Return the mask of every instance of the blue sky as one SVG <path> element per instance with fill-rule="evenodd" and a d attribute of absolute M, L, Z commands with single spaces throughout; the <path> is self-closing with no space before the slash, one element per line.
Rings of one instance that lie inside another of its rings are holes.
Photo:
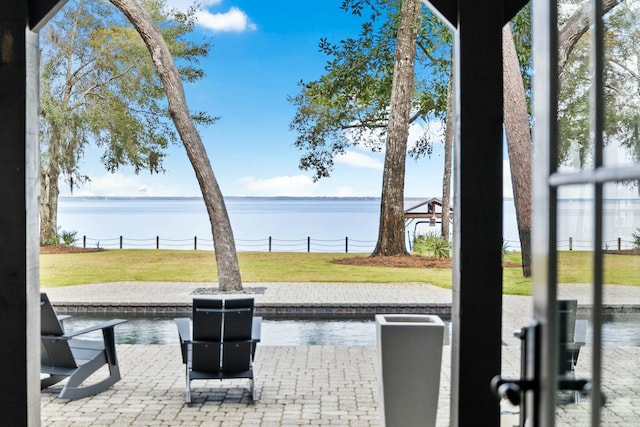
<path fill-rule="evenodd" d="M 297 82 L 315 80 L 322 75 L 327 57 L 318 52 L 318 42 L 323 36 L 334 42 L 359 32 L 361 19 L 339 9 L 342 0 L 304 1 L 204 0 L 195 36 L 205 36 L 213 43 L 209 57 L 200 62 L 207 76 L 203 80 L 185 87 L 188 105 L 193 110 L 203 110 L 222 119 L 200 133 L 224 196 L 380 196 L 384 155 L 356 147 L 337 159 L 331 176 L 313 184 L 312 173 L 298 169 L 298 161 L 302 153 L 293 146 L 296 135 L 288 129 L 295 110 L 286 97 L 298 94 Z M 89 150 L 86 154 L 82 169 L 93 181 L 74 191 L 75 196 L 199 196 L 200 192 L 193 171 L 181 144 L 170 147 L 164 166 L 165 174 L 154 175 L 144 172 L 137 175 L 129 168 L 123 168 L 115 174 L 107 173 L 99 163 L 99 153 Z M 436 144 L 433 156 L 418 160 L 408 159 L 405 195 L 409 197 L 429 197 L 441 195 L 443 160 L 441 144 Z M 189 3 L 181 0 L 170 0 L 170 5 L 184 7 Z M 62 195 L 69 195 L 69 190 L 62 185 Z M 411 134 L 419 135 L 421 131 L 414 129 Z"/>

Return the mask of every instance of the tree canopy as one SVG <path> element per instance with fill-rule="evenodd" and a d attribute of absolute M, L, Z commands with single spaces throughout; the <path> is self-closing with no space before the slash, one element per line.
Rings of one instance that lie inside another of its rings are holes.
<path fill-rule="evenodd" d="M 146 170 L 152 173 L 163 172 L 162 164 L 168 144 L 177 141 L 177 135 L 168 116 L 165 94 L 144 44 L 137 33 L 110 4 L 99 1 L 71 0 L 44 29 L 42 38 L 41 103 L 41 140 L 42 166 L 41 241 L 55 237 L 58 185 L 60 177 L 72 188 L 91 179 L 81 171 L 81 160 L 88 145 L 95 144 L 102 152 L 101 161 L 107 171 L 113 172 L 125 165 L 130 165 L 136 173 Z M 203 71 L 197 67 L 198 58 L 208 55 L 210 45 L 206 42 L 195 42 L 189 37 L 194 25 L 194 10 L 184 13 L 167 9 L 164 0 L 144 0 L 142 4 L 161 30 L 178 65 L 182 78 L 189 83 L 204 77 Z M 193 119 L 202 124 L 211 124 L 216 120 L 203 112 L 193 113 Z"/>
<path fill-rule="evenodd" d="M 605 143 L 617 143 L 625 147 L 631 159 L 635 161 L 640 160 L 640 115 L 637 110 L 640 103 L 640 27 L 640 11 L 635 3 L 622 0 L 609 0 L 602 5 L 607 10 L 611 10 L 605 17 L 604 51 L 605 55 L 604 89 L 605 93 Z M 560 75 L 560 109 L 559 113 L 560 145 L 560 162 L 580 167 L 591 162 L 590 114 L 589 107 L 591 86 L 589 58 L 590 42 L 589 37 L 580 37 L 571 51 L 567 53 L 566 64 Z M 572 19 L 568 18 L 565 25 L 572 24 Z M 579 15 L 579 9 L 574 15 Z"/>
<path fill-rule="evenodd" d="M 394 62 L 394 55 L 398 29 L 398 13 L 401 0 L 344 0 L 341 9 L 363 19 L 359 34 L 334 43 L 325 38 L 320 41 L 318 49 L 329 57 L 323 75 L 317 80 L 299 83 L 300 93 L 288 99 L 297 109 L 289 127 L 297 134 L 295 146 L 304 153 L 300 161 L 300 167 L 305 170 L 313 170 L 315 180 L 330 176 L 335 155 L 344 153 L 347 148 L 356 145 L 361 145 L 376 151 L 382 150 L 386 141 Z M 433 118 L 442 119 L 446 112 L 446 100 L 451 52 L 451 34 L 448 28 L 428 10 L 422 13 L 418 34 L 415 77 L 412 99 L 410 123 L 421 119 L 426 127 Z M 416 156 L 430 154 L 434 137 L 425 128 L 425 132 L 410 153 Z"/>

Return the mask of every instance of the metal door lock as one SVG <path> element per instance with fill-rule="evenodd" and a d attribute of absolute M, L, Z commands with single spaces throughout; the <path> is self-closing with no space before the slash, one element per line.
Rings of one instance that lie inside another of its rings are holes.
<path fill-rule="evenodd" d="M 499 376 L 495 376 L 492 380 L 491 385 L 492 390 L 498 397 L 507 399 L 512 405 L 517 406 L 521 404 L 524 393 L 530 390 L 536 390 L 537 388 L 533 380 L 513 380 L 503 379 Z"/>

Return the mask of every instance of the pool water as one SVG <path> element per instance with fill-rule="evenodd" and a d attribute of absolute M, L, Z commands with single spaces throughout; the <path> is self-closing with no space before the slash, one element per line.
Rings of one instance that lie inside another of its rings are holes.
<path fill-rule="evenodd" d="M 640 313 L 624 313 L 626 314 L 605 315 L 603 320 L 602 337 L 603 346 L 627 346 L 640 347 Z M 592 328 L 588 326 L 587 333 L 587 345 L 591 345 L 592 339 Z"/>
<path fill-rule="evenodd" d="M 293 320 L 276 320 L 264 319 L 262 323 L 261 345 L 280 346 L 339 345 L 350 346 L 376 346 L 375 322 L 371 320 L 337 320 L 333 319 Z M 116 344 L 177 344 L 179 340 L 176 326 L 173 317 L 127 316 L 111 315 L 107 316 L 75 314 L 63 323 L 68 332 L 78 330 L 114 318 L 126 318 L 127 322 L 116 326 Z M 627 313 L 605 317 L 603 328 L 603 346 L 640 346 L 640 313 Z M 450 333 L 449 322 L 445 322 L 449 331 L 445 336 L 445 344 L 449 344 Z M 590 327 L 587 332 L 587 345 L 591 344 L 590 340 L 592 333 Z M 97 340 L 100 336 L 100 331 L 92 333 Z"/>
<path fill-rule="evenodd" d="M 338 345 L 357 346 L 374 346 L 376 338 L 375 323 L 369 320 L 263 320 L 261 332 L 261 344 L 276 346 Z M 128 321 L 115 327 L 116 344 L 178 344 L 178 332 L 173 318 L 161 317 L 130 317 L 122 316 Z M 70 332 L 81 329 L 112 318 L 119 318 L 117 315 L 105 317 L 82 315 L 75 315 L 64 321 L 65 329 Z M 100 331 L 92 333 L 96 338 L 100 338 Z"/>

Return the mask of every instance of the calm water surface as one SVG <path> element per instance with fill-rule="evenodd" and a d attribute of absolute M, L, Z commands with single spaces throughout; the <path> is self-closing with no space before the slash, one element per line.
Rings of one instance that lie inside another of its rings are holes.
<path fill-rule="evenodd" d="M 268 238 L 272 236 L 275 251 L 306 251 L 307 236 L 317 242 L 312 251 L 343 252 L 345 236 L 350 239 L 349 252 L 370 252 L 375 245 L 378 233 L 380 200 L 375 198 L 259 197 L 230 197 L 225 199 L 238 251 L 268 251 Z M 87 235 L 89 247 L 118 248 L 120 235 L 125 239 L 125 248 L 154 248 L 156 235 L 163 239 L 163 249 L 194 249 L 194 236 L 198 236 L 198 248 L 209 249 L 213 248 L 210 225 L 203 200 L 199 198 L 97 198 L 63 197 L 59 201 L 58 223 L 62 231 L 76 231 L 79 239 Z M 560 201 L 558 211 L 559 249 L 568 249 L 570 236 L 573 240 L 573 249 L 587 249 L 593 239 L 592 224 L 593 203 L 587 199 L 569 199 Z M 615 248 L 620 237 L 624 247 L 632 247 L 632 235 L 640 225 L 640 199 L 613 199 L 604 201 L 604 241 L 609 248 Z M 513 199 L 505 199 L 503 203 L 503 237 L 510 250 L 520 249 Z M 427 199 L 405 199 L 405 208 L 414 206 Z M 417 230 L 422 233 L 434 230 L 423 224 Z M 416 229 L 414 223 L 406 228 L 410 236 Z"/>
<path fill-rule="evenodd" d="M 316 345 L 375 345 L 375 322 L 367 320 L 350 320 L 346 321 L 324 320 L 266 320 L 262 321 L 261 344 L 273 346 Z M 116 343 L 121 344 L 178 344 L 178 333 L 173 317 L 156 317 L 136 316 L 127 318 L 127 322 L 116 326 Z M 102 316 L 75 315 L 63 322 L 67 331 L 78 330 L 119 316 L 115 315 L 106 317 Z M 92 336 L 99 340 L 101 332 L 98 331 Z"/>
<path fill-rule="evenodd" d="M 279 346 L 297 345 L 302 346 L 315 345 L 376 346 L 375 322 L 371 320 L 273 320 L 264 319 L 262 325 L 262 345 Z M 116 326 L 116 340 L 118 344 L 178 344 L 178 332 L 172 317 L 160 317 L 136 316 L 127 318 L 127 323 Z M 606 316 L 603 328 L 603 346 L 640 346 L 640 313 Z M 106 316 L 75 315 L 63 322 L 68 331 L 78 330 L 118 316 Z M 587 331 L 587 345 L 591 344 L 591 330 Z M 100 331 L 93 336 L 100 338 Z"/>

